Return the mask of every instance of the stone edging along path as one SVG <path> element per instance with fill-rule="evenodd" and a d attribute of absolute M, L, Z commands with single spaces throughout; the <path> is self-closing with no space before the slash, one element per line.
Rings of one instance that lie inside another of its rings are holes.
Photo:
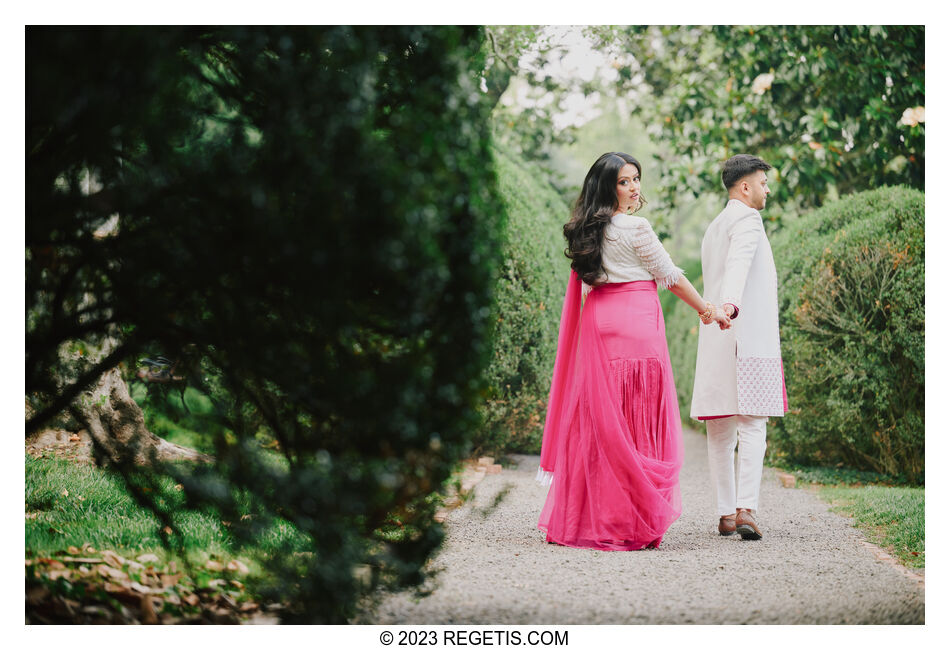
<path fill-rule="evenodd" d="M 718 535 L 708 480 L 704 436 L 684 429 L 685 461 L 681 476 L 683 514 L 669 529 L 659 549 L 631 552 L 608 552 L 567 548 L 547 543 L 535 524 L 547 490 L 534 481 L 538 456 L 514 456 L 517 465 L 494 474 L 485 469 L 470 499 L 444 514 L 447 535 L 443 547 L 430 564 L 434 574 L 425 586 L 426 597 L 410 591 L 382 596 L 374 610 L 364 612 L 355 622 L 385 624 L 736 624 L 922 624 L 924 620 L 924 577 L 890 561 L 846 518 L 833 512 L 809 490 L 784 489 L 775 470 L 765 470 L 758 520 L 765 537 L 756 543 Z"/>

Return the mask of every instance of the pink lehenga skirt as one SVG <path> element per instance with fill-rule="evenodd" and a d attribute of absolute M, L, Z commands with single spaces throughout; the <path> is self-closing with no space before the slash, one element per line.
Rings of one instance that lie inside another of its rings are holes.
<path fill-rule="evenodd" d="M 680 417 L 656 283 L 651 280 L 595 286 L 580 309 L 580 279 L 572 272 L 563 312 L 558 351 L 543 442 L 540 475 L 554 476 L 538 524 L 548 541 L 567 546 L 608 550 L 634 550 L 658 546 L 666 530 L 682 513 L 678 478 L 683 456 Z"/>

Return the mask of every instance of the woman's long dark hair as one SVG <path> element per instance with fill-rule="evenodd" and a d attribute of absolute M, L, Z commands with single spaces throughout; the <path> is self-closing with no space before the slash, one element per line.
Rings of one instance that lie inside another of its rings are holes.
<path fill-rule="evenodd" d="M 572 260 L 571 267 L 586 284 L 593 286 L 602 275 L 602 248 L 605 228 L 618 208 L 616 188 L 619 171 L 627 164 L 632 164 L 637 168 L 638 174 L 642 173 L 640 162 L 628 154 L 619 152 L 609 152 L 600 156 L 587 173 L 579 196 L 574 206 L 571 219 L 562 229 L 568 245 L 564 254 Z M 646 203 L 641 192 L 640 206 Z"/>

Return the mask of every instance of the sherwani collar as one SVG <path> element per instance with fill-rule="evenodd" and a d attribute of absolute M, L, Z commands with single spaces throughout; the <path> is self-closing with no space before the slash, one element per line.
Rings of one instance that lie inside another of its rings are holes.
<path fill-rule="evenodd" d="M 739 199 L 733 199 L 729 199 L 727 203 L 727 207 L 734 205 L 739 206 L 744 208 L 748 208 L 755 209 L 749 206 Z"/>

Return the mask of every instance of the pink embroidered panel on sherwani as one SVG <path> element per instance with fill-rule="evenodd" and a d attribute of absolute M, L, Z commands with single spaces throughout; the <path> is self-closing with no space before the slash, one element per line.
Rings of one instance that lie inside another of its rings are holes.
<path fill-rule="evenodd" d="M 785 414 L 784 384 L 781 358 L 737 357 L 738 413 L 756 416 L 773 416 Z"/>

